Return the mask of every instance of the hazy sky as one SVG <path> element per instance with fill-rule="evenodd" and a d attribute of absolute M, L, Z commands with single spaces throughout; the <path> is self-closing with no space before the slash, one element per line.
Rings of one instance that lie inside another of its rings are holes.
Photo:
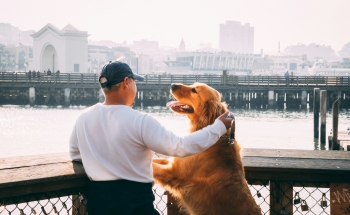
<path fill-rule="evenodd" d="M 130 44 L 135 40 L 147 39 L 159 41 L 161 46 L 172 46 L 177 48 L 183 38 L 187 47 L 198 48 L 200 43 L 211 43 L 213 47 L 217 48 L 219 39 L 219 24 L 224 24 L 227 19 L 249 24 L 255 28 L 255 53 L 259 53 L 261 48 L 266 53 L 278 51 L 278 41 L 280 41 L 282 50 L 287 46 L 300 43 L 308 44 L 313 42 L 322 45 L 329 45 L 338 52 L 345 43 L 350 43 L 350 0 L 94 0 L 61 0 L 57 1 L 47 0 L 0 0 L 0 23 L 9 23 L 21 30 L 39 30 L 49 22 L 61 29 L 70 23 L 80 30 L 87 31 L 90 35 L 89 40 L 112 40 L 118 43 L 125 41 Z"/>

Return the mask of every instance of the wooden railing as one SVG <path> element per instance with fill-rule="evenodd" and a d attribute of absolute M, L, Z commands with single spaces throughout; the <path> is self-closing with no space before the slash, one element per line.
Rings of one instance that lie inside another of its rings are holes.
<path fill-rule="evenodd" d="M 300 191 L 300 198 L 308 203 L 308 210 L 314 214 L 337 214 L 341 207 L 335 202 L 329 201 L 335 199 L 330 192 L 329 188 L 336 184 L 340 186 L 347 186 L 350 182 L 350 153 L 339 151 L 280 150 L 268 149 L 244 149 L 242 153 L 246 176 L 252 193 L 257 202 L 261 206 L 263 214 L 301 214 L 301 204 L 293 204 L 295 193 Z M 9 210 L 13 214 L 34 214 L 33 211 L 46 211 L 38 214 L 48 214 L 55 211 L 67 211 L 71 214 L 87 214 L 85 206 L 86 199 L 77 197 L 86 196 L 88 179 L 81 163 L 72 162 L 67 153 L 52 154 L 4 158 L 0 158 L 0 214 L 9 214 Z M 176 201 L 170 196 L 163 198 L 163 190 L 158 198 L 169 201 L 160 206 L 155 201 L 155 206 L 161 214 L 176 215 L 182 214 L 178 209 Z M 322 203 L 322 193 L 326 194 L 326 203 Z M 64 196 L 71 196 L 70 201 L 60 199 Z M 350 199 L 347 200 L 345 195 L 345 203 L 350 207 Z"/>
<path fill-rule="evenodd" d="M 280 76 L 237 76 L 207 75 L 166 75 L 168 76 L 160 75 L 145 75 L 145 82 L 137 82 L 138 85 L 167 85 L 174 83 L 192 84 L 195 82 L 200 82 L 215 86 L 234 86 L 241 85 L 264 86 L 327 86 L 350 87 L 350 76 L 292 76 L 288 77 Z M 0 75 L 0 83 L 26 83 L 46 84 L 50 83 L 71 84 L 85 84 L 98 85 L 98 75 L 89 73 L 62 73 L 58 75 L 55 74 L 48 77 L 46 74 L 41 74 L 40 77 L 28 77 L 27 73 L 14 73 L 2 72 Z"/>

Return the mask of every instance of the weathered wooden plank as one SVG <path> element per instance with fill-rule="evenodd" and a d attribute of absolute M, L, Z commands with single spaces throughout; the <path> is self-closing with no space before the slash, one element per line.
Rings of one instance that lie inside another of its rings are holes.
<path fill-rule="evenodd" d="M 267 157 L 276 158 L 280 157 L 289 158 L 307 158 L 312 159 L 316 158 L 323 159 L 332 159 L 349 160 L 350 162 L 350 154 L 346 152 L 339 151 L 335 151 L 313 150 L 300 150 L 278 149 L 265 149 L 249 148 L 245 148 L 243 149 L 242 150 L 242 157 Z"/>
<path fill-rule="evenodd" d="M 279 158 L 257 157 L 244 157 L 242 159 L 245 166 L 257 168 L 270 170 L 272 169 L 276 171 L 283 171 L 298 172 L 302 171 L 317 172 L 350 172 L 350 164 L 348 160 L 315 159 L 295 158 Z M 343 153 L 348 153 L 347 151 Z"/>
<path fill-rule="evenodd" d="M 70 158 L 68 153 L 54 153 L 52 154 L 42 154 L 36 155 L 22 156 L 14 157 L 0 158 L 0 170 L 10 168 L 15 168 L 29 166 L 44 165 L 42 164 L 58 163 L 71 161 L 71 158 Z"/>
<path fill-rule="evenodd" d="M 87 176 L 81 163 L 73 162 L 65 162 L 67 163 L 62 163 L 42 165 L 28 167 L 9 169 L 0 170 L 0 198 L 5 198 L 13 196 L 19 196 L 28 194 L 33 193 L 38 193 L 58 190 L 77 187 L 87 186 L 89 181 Z"/>
<path fill-rule="evenodd" d="M 1 187 L 0 190 L 0 199 L 3 198 L 7 198 L 17 196 L 23 196 L 23 195 L 39 193 L 55 191 L 63 190 L 71 188 L 75 188 L 84 187 L 88 186 L 89 182 L 89 179 L 85 176 L 86 177 L 76 178 L 62 177 L 61 180 L 56 179 L 37 181 L 30 181 L 26 184 L 17 183 L 13 185 L 15 186 L 9 187 Z"/>
<path fill-rule="evenodd" d="M 81 193 L 86 194 L 88 188 L 86 180 L 78 179 L 73 180 L 68 180 L 55 186 L 52 186 L 52 183 L 34 184 L 30 186 L 22 186 L 14 188 L 8 189 L 1 189 L 0 198 L 0 202 L 6 205 L 25 203 L 27 202 L 44 200 L 50 198 L 55 198 L 65 196 L 75 195 Z M 67 185 L 62 187 L 62 184 Z"/>
<path fill-rule="evenodd" d="M 245 166 L 245 173 L 247 179 L 258 180 L 256 181 L 263 180 L 269 180 L 273 179 L 284 180 L 291 180 L 299 182 L 317 184 L 323 184 L 328 183 L 332 181 L 343 182 L 348 182 L 349 180 L 350 174 L 342 172 L 334 173 L 322 173 L 305 171 L 293 172 L 288 171 L 284 171 L 280 169 L 270 169 L 253 168 L 249 166 Z"/>
<path fill-rule="evenodd" d="M 85 171 L 81 163 L 73 162 L 69 161 L 64 163 L 53 163 L 45 165 L 41 165 L 18 168 L 6 169 L 0 170 L 0 176 L 1 174 L 0 183 L 0 189 L 5 187 L 23 185 L 25 184 L 36 183 L 61 180 L 63 178 L 73 178 L 86 177 Z"/>

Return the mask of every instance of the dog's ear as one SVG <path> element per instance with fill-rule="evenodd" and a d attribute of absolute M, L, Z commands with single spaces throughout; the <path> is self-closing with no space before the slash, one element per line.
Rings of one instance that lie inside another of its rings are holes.
<path fill-rule="evenodd" d="M 215 119 L 226 111 L 228 109 L 226 108 L 227 106 L 225 102 L 224 104 L 219 102 L 207 101 L 203 106 L 202 114 L 200 115 L 196 130 L 202 129 L 202 128 L 214 123 Z"/>

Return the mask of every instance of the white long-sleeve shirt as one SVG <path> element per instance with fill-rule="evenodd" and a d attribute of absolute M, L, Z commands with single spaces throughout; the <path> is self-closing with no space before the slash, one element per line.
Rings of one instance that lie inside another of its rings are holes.
<path fill-rule="evenodd" d="M 156 119 L 151 116 L 132 109 L 133 108 L 123 105 L 104 105 L 99 103 L 84 110 L 77 119 L 70 138 L 70 155 L 73 160 L 82 161 L 85 170 L 90 180 L 97 181 L 102 181 L 123 179 L 140 182 L 153 182 L 152 160 L 154 152 L 170 156 L 184 157 L 198 153 L 208 148 L 216 142 L 221 136 L 227 132 L 223 122 L 217 119 L 213 124 L 201 130 L 183 137 L 178 136 L 163 127 Z"/>

